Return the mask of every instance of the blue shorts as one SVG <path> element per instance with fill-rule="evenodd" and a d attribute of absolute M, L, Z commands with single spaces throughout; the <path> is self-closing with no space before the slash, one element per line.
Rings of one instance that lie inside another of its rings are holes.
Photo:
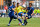
<path fill-rule="evenodd" d="M 21 14 L 24 16 L 26 16 L 26 13 Z"/>
<path fill-rule="evenodd" d="M 17 19 L 16 15 L 14 15 L 14 12 L 10 12 L 9 15 L 10 18 Z"/>
<path fill-rule="evenodd" d="M 17 14 L 20 16 L 24 16 L 20 14 L 24 12 L 21 12 Z"/>
<path fill-rule="evenodd" d="M 25 16 L 29 18 L 28 19 L 32 18 L 31 13 L 27 13 L 28 16 Z"/>
<path fill-rule="evenodd" d="M 38 13 L 37 14 L 38 16 Z"/>
<path fill-rule="evenodd" d="M 9 16 L 10 17 L 14 16 L 14 12 L 11 12 L 8 14 Z"/>
<path fill-rule="evenodd" d="M 28 17 L 30 16 L 25 16 L 29 18 L 28 19 L 32 18 L 32 16 Z"/>
<path fill-rule="evenodd" d="M 26 14 L 25 12 L 24 14 Z"/>
<path fill-rule="evenodd" d="M 13 16 L 9 18 L 17 19 L 17 17 L 15 16 Z"/>
<path fill-rule="evenodd" d="M 29 14 L 29 15 L 25 17 L 29 17 L 27 18 L 29 19 L 33 17 Z"/>

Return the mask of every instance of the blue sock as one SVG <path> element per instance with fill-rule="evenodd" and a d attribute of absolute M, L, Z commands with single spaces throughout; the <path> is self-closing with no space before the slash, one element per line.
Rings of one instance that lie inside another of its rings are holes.
<path fill-rule="evenodd" d="M 24 24 L 28 22 L 27 21 L 25 18 L 24 23 Z"/>
<path fill-rule="evenodd" d="M 22 23 L 21 19 L 17 19 L 20 20 L 18 21 Z"/>
<path fill-rule="evenodd" d="M 12 19 L 10 17 L 9 25 L 11 23 Z"/>
<path fill-rule="evenodd" d="M 21 21 L 23 20 L 22 18 Z"/>

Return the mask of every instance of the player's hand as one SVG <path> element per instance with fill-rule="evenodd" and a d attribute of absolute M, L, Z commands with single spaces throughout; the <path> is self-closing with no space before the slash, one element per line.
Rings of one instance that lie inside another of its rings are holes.
<path fill-rule="evenodd" d="M 26 15 L 27 17 L 27 14 Z"/>
<path fill-rule="evenodd" d="M 33 14 L 32 12 L 31 17 Z"/>
<path fill-rule="evenodd" d="M 31 16 L 33 15 L 32 13 Z"/>
<path fill-rule="evenodd" d="M 12 8 L 12 10 L 15 10 L 17 8 Z"/>
<path fill-rule="evenodd" d="M 15 11 L 14 14 L 16 13 Z"/>

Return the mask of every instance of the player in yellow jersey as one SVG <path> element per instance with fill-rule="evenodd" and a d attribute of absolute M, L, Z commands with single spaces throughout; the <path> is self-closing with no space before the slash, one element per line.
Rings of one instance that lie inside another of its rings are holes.
<path fill-rule="evenodd" d="M 40 13 L 40 9 L 37 9 L 37 15 L 39 15 Z"/>
<path fill-rule="evenodd" d="M 18 3 L 17 2 L 17 6 L 15 10 L 13 11 L 17 12 L 18 15 L 22 17 L 22 12 L 23 14 L 22 9 L 23 7 L 18 5 L 20 4 Z"/>
<path fill-rule="evenodd" d="M 34 15 L 38 14 L 37 13 L 37 9 L 34 10 Z"/>
<path fill-rule="evenodd" d="M 17 6 L 15 10 L 13 11 L 17 12 L 17 16 L 18 15 L 22 18 L 21 21 L 23 18 L 23 14 L 22 16 L 23 12 L 22 11 L 23 7 L 18 5 L 20 4 L 18 3 L 17 2 Z M 19 24 L 20 24 L 20 23 L 19 22 Z M 24 25 L 24 24 L 23 23 L 23 25 Z"/>

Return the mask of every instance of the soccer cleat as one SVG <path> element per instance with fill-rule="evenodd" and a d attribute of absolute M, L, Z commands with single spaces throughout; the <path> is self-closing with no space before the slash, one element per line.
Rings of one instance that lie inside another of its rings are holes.
<path fill-rule="evenodd" d="M 15 18 L 14 21 L 16 21 Z"/>
<path fill-rule="evenodd" d="M 27 21 L 26 23 L 23 24 L 27 25 Z"/>
<path fill-rule="evenodd" d="M 24 22 L 22 25 L 24 26 Z"/>
<path fill-rule="evenodd" d="M 10 24 L 7 25 L 10 26 Z"/>
<path fill-rule="evenodd" d="M 27 25 L 27 23 L 24 24 Z"/>

